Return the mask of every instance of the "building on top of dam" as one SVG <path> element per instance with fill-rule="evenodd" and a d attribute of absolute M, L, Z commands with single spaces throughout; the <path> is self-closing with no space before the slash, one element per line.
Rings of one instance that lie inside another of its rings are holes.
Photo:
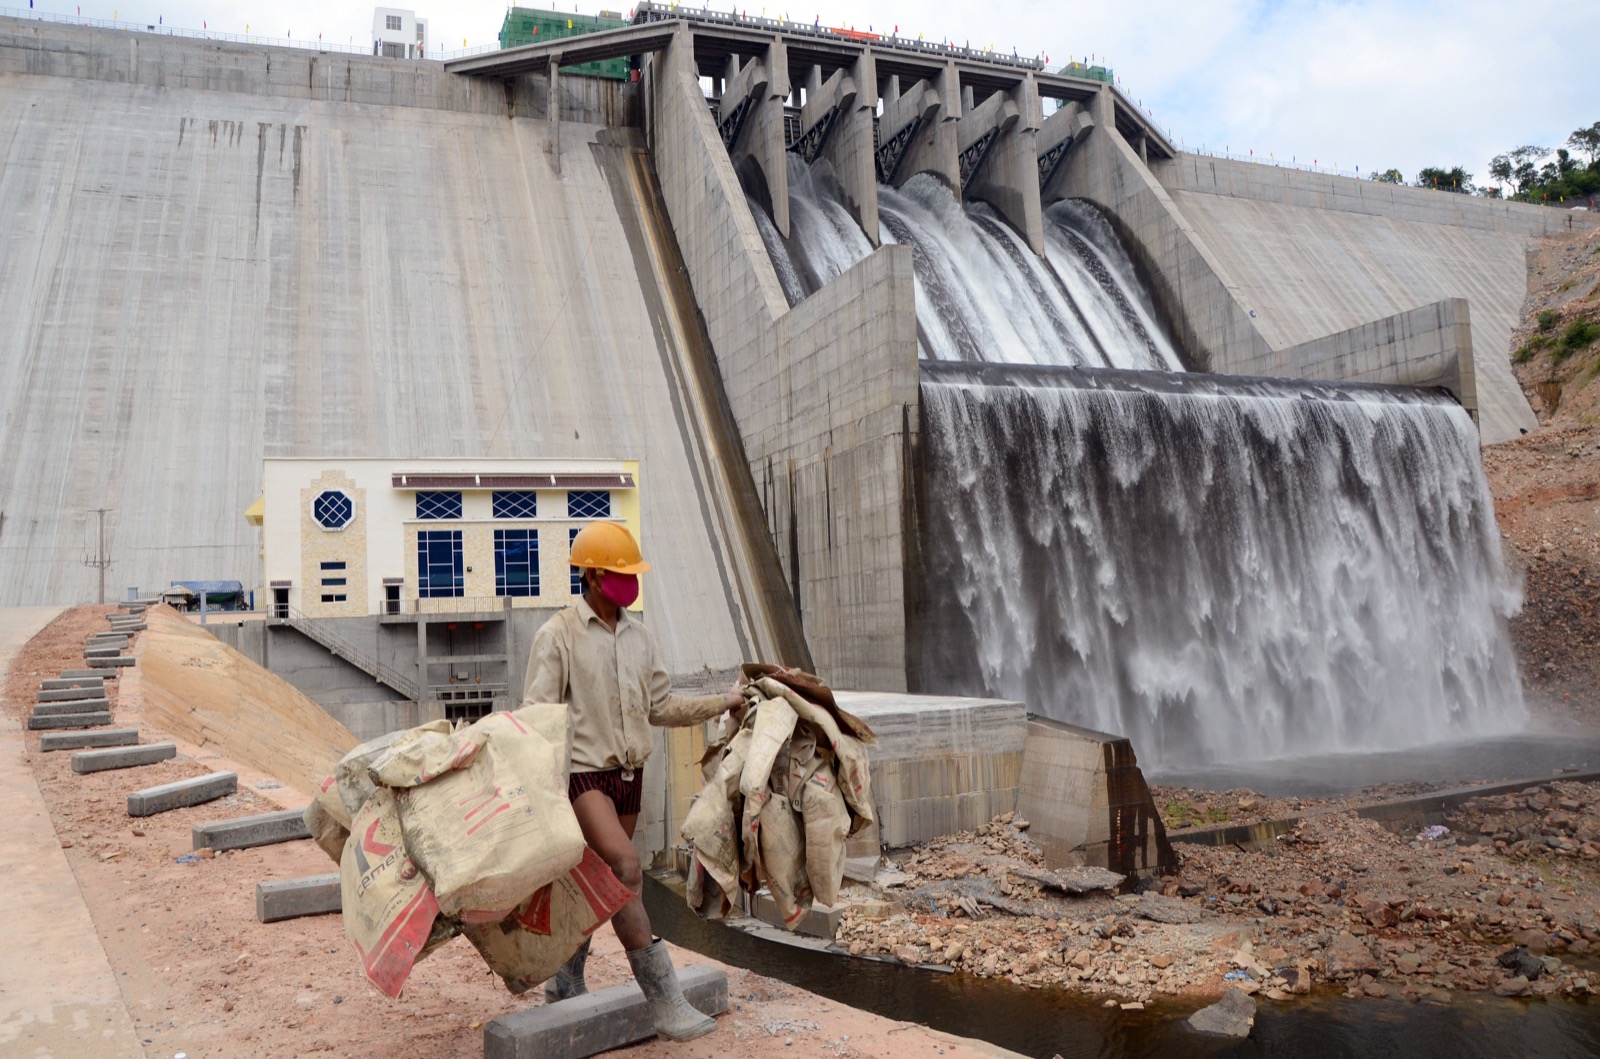
<path fill-rule="evenodd" d="M 373 55 L 398 59 L 424 59 L 429 55 L 427 28 L 427 20 L 418 18 L 413 10 L 387 7 L 375 7 L 373 18 Z"/>

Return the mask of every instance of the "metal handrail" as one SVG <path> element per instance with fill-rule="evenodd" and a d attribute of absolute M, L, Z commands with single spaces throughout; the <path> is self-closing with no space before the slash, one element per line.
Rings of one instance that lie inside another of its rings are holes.
<path fill-rule="evenodd" d="M 279 620 L 285 620 L 293 628 L 312 639 L 382 683 L 401 693 L 413 701 L 421 701 L 416 683 L 398 672 L 386 666 L 334 631 L 321 620 L 306 615 L 290 605 L 280 604 L 274 607 L 273 616 Z"/>
<path fill-rule="evenodd" d="M 384 616 L 407 615 L 438 615 L 483 614 L 511 609 L 513 596 L 474 597 L 456 596 L 431 596 L 382 601 L 380 613 Z"/>

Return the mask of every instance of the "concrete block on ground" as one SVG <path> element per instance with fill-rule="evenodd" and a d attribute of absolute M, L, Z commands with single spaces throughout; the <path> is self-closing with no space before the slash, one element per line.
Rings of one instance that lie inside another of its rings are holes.
<path fill-rule="evenodd" d="M 84 656 L 86 660 L 99 658 L 114 657 L 120 655 L 125 645 L 101 646 L 89 646 L 84 649 Z"/>
<path fill-rule="evenodd" d="M 40 682 L 40 691 L 63 691 L 75 689 L 93 690 L 98 692 L 103 686 L 104 674 L 97 674 L 93 676 L 76 677 L 46 678 Z"/>
<path fill-rule="evenodd" d="M 103 697 L 54 702 L 46 702 L 34 703 L 32 716 L 59 716 L 71 714 L 102 712 L 109 711 L 109 701 Z"/>
<path fill-rule="evenodd" d="M 304 823 L 304 809 L 293 809 L 194 825 L 192 829 L 192 849 L 208 848 L 219 851 L 252 847 L 310 838 L 310 832 Z"/>
<path fill-rule="evenodd" d="M 79 701 L 104 697 L 104 683 L 91 683 L 85 682 L 85 686 L 77 687 L 41 689 L 37 694 L 37 702 L 50 702 Z"/>
<path fill-rule="evenodd" d="M 74 679 L 89 678 L 103 680 L 116 678 L 117 674 L 113 671 L 107 671 L 97 668 L 95 669 L 63 670 L 60 675 L 60 679 Z"/>
<path fill-rule="evenodd" d="M 644 997 L 635 983 L 601 989 L 557 1004 L 537 1006 L 492 1020 L 484 1026 L 484 1059 L 579 1059 L 626 1046 L 656 1036 Z M 686 999 L 695 1009 L 712 1016 L 725 1013 L 728 1005 L 727 978 L 723 971 L 702 965 L 680 968 L 679 979 Z"/>
<path fill-rule="evenodd" d="M 256 886 L 256 914 L 259 922 L 266 923 L 307 916 L 341 912 L 340 875 L 335 873 L 297 879 L 258 882 Z"/>
<path fill-rule="evenodd" d="M 138 745 L 140 733 L 134 729 L 102 729 L 91 731 L 48 733 L 40 737 L 40 749 L 45 752 L 82 749 L 89 748 Z"/>
<path fill-rule="evenodd" d="M 63 729 L 96 727 L 110 724 L 113 716 L 107 711 L 90 713 L 79 713 L 60 715 L 33 716 L 29 718 L 28 725 L 29 730 Z"/>
<path fill-rule="evenodd" d="M 93 635 L 86 640 L 86 645 L 90 647 L 96 647 L 115 646 L 124 647 L 131 642 L 131 637 L 124 634 L 107 633 Z"/>
<path fill-rule="evenodd" d="M 136 817 L 148 816 L 171 810 L 205 803 L 233 793 L 237 790 L 237 775 L 231 772 L 209 774 L 134 792 L 128 795 L 127 814 Z"/>
<path fill-rule="evenodd" d="M 174 758 L 176 754 L 176 745 L 172 743 L 162 743 L 87 750 L 72 754 L 71 765 L 73 771 L 80 774 L 147 765 Z"/>
<path fill-rule="evenodd" d="M 86 659 L 87 664 L 92 668 L 120 668 L 134 665 L 136 660 L 131 656 L 119 656 L 112 657 L 99 657 Z"/>
<path fill-rule="evenodd" d="M 802 914 L 796 932 L 808 936 L 832 940 L 835 936 L 845 910 L 844 906 L 829 906 L 815 903 Z M 771 925 L 783 927 L 784 923 L 774 900 L 767 893 L 761 893 L 752 898 L 751 911 L 756 918 Z"/>

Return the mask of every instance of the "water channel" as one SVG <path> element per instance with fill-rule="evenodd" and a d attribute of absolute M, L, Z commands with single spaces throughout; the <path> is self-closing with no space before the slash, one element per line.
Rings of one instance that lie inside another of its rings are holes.
<path fill-rule="evenodd" d="M 1241 1041 L 1194 1035 L 1183 1023 L 1197 1004 L 1159 1001 L 1140 1013 L 1104 1008 L 1102 1000 L 1059 989 L 1030 989 L 965 974 L 932 972 L 786 944 L 698 918 L 666 883 L 647 876 L 645 898 L 654 929 L 675 944 L 895 1021 L 920 1023 L 945 1032 L 982 1040 L 1037 1059 L 1173 1059 L 1193 1057 L 1292 1057 L 1310 1059 L 1377 1056 L 1454 1059 L 1470 1056 L 1590 1059 L 1600 1054 L 1600 1002 L 1503 1000 L 1489 995 L 1457 994 L 1451 1005 L 1413 1004 L 1403 1000 L 1350 1001 L 1331 989 L 1290 1005 L 1260 1001 L 1252 1036 Z"/>

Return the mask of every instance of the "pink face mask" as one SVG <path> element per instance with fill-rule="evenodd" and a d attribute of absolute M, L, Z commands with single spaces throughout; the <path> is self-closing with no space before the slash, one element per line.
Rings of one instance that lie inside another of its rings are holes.
<path fill-rule="evenodd" d="M 633 604 L 639 596 L 638 576 L 607 571 L 603 574 L 599 588 L 600 595 L 620 608 L 625 608 Z"/>

